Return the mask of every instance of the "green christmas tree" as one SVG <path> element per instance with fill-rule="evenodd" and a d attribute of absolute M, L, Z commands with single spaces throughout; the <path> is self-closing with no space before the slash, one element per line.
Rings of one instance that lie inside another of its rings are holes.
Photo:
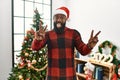
<path fill-rule="evenodd" d="M 20 54 L 18 55 L 17 56 L 18 63 L 15 63 L 15 67 L 13 67 L 9 77 L 8 80 L 45 80 L 46 75 L 47 59 L 47 55 L 46 57 L 47 52 L 47 48 L 45 47 L 38 51 L 33 51 L 31 48 L 31 44 L 33 40 L 35 32 L 35 31 L 39 30 L 39 26 L 42 25 L 42 28 L 43 26 L 44 28 L 43 23 L 41 19 L 43 18 L 41 18 L 39 13 L 37 9 L 33 12 L 35 13 L 33 17 L 33 22 L 31 30 L 27 31 L 27 32 L 22 44 L 22 48 Z"/>

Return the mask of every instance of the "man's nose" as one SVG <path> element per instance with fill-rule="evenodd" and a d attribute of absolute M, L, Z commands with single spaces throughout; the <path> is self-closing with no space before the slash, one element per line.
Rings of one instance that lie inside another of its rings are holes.
<path fill-rule="evenodd" d="M 61 19 L 60 16 L 57 20 L 58 22 L 62 20 Z"/>

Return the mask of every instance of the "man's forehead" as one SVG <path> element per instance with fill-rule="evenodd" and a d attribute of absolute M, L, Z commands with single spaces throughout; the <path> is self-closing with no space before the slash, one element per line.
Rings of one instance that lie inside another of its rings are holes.
<path fill-rule="evenodd" d="M 57 14 L 55 15 L 53 16 L 63 16 L 67 17 L 63 14 Z"/>

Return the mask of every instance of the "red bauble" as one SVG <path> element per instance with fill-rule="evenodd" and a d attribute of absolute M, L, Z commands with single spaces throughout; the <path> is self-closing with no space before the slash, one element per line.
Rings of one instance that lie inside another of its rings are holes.
<path fill-rule="evenodd" d="M 28 80 L 30 80 L 30 78 L 25 79 Z"/>
<path fill-rule="evenodd" d="M 117 74 L 114 73 L 112 77 L 112 80 L 119 80 L 117 78 Z"/>

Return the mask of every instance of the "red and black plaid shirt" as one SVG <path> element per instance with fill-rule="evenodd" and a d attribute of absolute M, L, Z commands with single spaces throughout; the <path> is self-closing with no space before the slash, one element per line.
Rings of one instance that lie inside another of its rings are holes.
<path fill-rule="evenodd" d="M 45 39 L 41 41 L 37 41 L 36 38 L 32 43 L 32 49 L 34 50 L 38 50 L 45 46 L 47 43 L 48 47 L 48 67 L 47 80 L 76 80 L 76 75 L 74 63 L 74 47 L 76 47 L 76 48 L 82 55 L 86 55 L 86 54 L 90 53 L 91 50 L 88 47 L 82 40 L 80 35 L 76 30 L 70 29 L 66 27 L 65 28 L 65 29 L 63 33 L 62 34 L 58 34 L 53 30 L 50 31 L 46 33 L 46 35 Z"/>

